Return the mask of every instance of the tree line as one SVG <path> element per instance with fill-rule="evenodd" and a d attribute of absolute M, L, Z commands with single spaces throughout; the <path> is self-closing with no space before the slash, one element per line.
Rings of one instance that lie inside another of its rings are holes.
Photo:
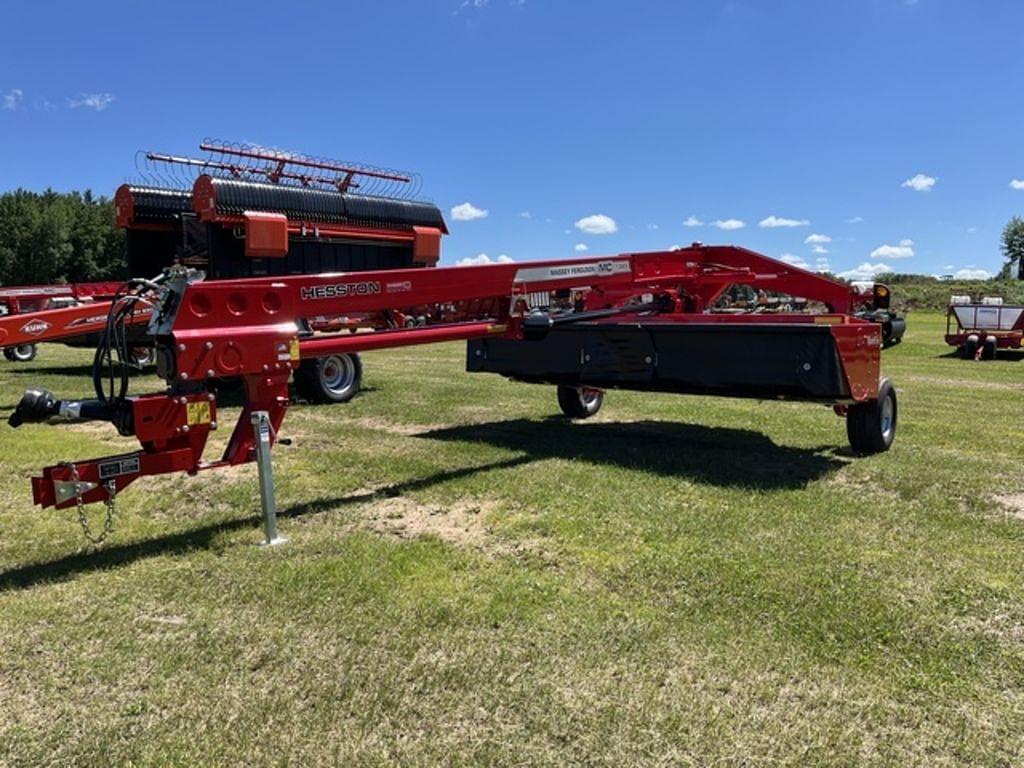
<path fill-rule="evenodd" d="M 94 197 L 90 191 L 59 193 L 49 189 L 41 193 L 19 189 L 0 194 L 0 285 L 46 284 L 124 279 L 126 275 L 124 231 L 116 227 L 113 201 L 105 197 Z"/>

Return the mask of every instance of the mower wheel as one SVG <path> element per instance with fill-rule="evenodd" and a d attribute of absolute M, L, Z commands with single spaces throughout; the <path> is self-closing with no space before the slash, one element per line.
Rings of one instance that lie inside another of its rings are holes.
<path fill-rule="evenodd" d="M 888 450 L 892 444 L 895 436 L 898 418 L 898 412 L 896 391 L 887 378 L 880 382 L 877 400 L 856 404 L 848 408 L 847 417 L 847 431 L 850 444 L 855 453 L 866 455 L 880 453 Z"/>
<path fill-rule="evenodd" d="M 316 403 L 345 403 L 352 399 L 360 390 L 362 369 L 359 354 L 336 354 L 302 361 L 294 374 L 296 392 L 305 400 Z"/>
<path fill-rule="evenodd" d="M 8 361 L 15 362 L 28 362 L 33 360 L 37 354 L 37 345 L 29 343 L 3 349 L 3 355 Z"/>
<path fill-rule="evenodd" d="M 574 419 L 584 419 L 594 415 L 599 411 L 603 403 L 604 394 L 601 390 L 584 387 L 579 388 L 561 385 L 557 389 L 558 403 L 564 415 Z"/>

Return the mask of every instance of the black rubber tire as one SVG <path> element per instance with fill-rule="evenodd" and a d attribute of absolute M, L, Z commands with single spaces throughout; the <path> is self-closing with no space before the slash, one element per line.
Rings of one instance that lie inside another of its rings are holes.
<path fill-rule="evenodd" d="M 881 453 L 888 450 L 894 441 L 898 419 L 898 406 L 896 392 L 888 379 L 882 379 L 879 386 L 878 399 L 850 406 L 846 416 L 848 438 L 854 453 L 865 455 Z"/>
<path fill-rule="evenodd" d="M 604 393 L 599 390 L 587 388 L 581 388 L 559 385 L 557 389 L 557 397 L 559 405 L 564 415 L 574 419 L 585 419 L 597 414 L 603 403 Z"/>
<path fill-rule="evenodd" d="M 337 354 L 302 361 L 294 373 L 295 391 L 305 400 L 315 403 L 345 403 L 352 399 L 360 391 L 362 368 L 359 354 Z"/>
<path fill-rule="evenodd" d="M 997 354 L 997 343 L 995 339 L 985 339 L 982 344 L 982 360 L 994 360 Z"/>
<path fill-rule="evenodd" d="M 3 355 L 8 361 L 15 362 L 30 362 L 36 358 L 38 351 L 37 345 L 29 343 L 3 349 Z"/>
<path fill-rule="evenodd" d="M 974 359 L 977 353 L 978 347 L 978 341 L 975 337 L 970 337 L 965 341 L 964 348 L 964 357 L 967 359 Z"/>

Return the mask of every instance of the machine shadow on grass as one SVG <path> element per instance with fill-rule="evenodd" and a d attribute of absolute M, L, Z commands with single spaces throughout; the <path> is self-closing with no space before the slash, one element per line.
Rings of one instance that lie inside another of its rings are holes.
<path fill-rule="evenodd" d="M 780 446 L 761 433 L 749 430 L 653 421 L 625 422 L 573 423 L 557 416 L 541 421 L 520 419 L 439 429 L 417 435 L 425 439 L 484 444 L 522 452 L 534 460 L 557 458 L 612 465 L 710 484 L 764 490 L 797 489 L 847 463 L 833 446 L 810 449 Z"/>
<path fill-rule="evenodd" d="M 259 539 L 255 534 L 263 521 L 258 512 L 246 517 L 222 521 L 145 540 L 73 553 L 48 562 L 28 564 L 0 572 L 0 592 L 63 581 L 85 573 L 119 567 L 152 557 L 170 555 L 183 555 L 196 550 L 214 548 L 217 535 L 250 529 L 254 531 L 253 547 Z M 513 468 L 531 462 L 530 457 L 517 457 L 490 463 L 442 471 L 422 478 L 413 478 L 371 491 L 303 502 L 278 511 L 278 519 L 288 519 L 321 514 L 340 508 L 368 503 L 379 499 L 393 497 L 482 472 Z M 69 517 L 69 526 L 74 524 Z"/>

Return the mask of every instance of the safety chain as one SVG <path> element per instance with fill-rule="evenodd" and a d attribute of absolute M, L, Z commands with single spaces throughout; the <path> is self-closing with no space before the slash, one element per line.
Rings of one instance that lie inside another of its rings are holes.
<path fill-rule="evenodd" d="M 116 486 L 114 480 L 108 480 L 104 485 L 107 492 L 107 497 L 104 501 L 106 512 L 102 531 L 98 536 L 93 533 L 87 517 L 80 489 L 80 480 L 77 467 L 73 462 L 65 465 L 70 467 L 72 480 L 75 485 L 75 501 L 79 521 L 85 540 L 94 545 L 101 545 L 111 533 L 115 508 Z"/>

